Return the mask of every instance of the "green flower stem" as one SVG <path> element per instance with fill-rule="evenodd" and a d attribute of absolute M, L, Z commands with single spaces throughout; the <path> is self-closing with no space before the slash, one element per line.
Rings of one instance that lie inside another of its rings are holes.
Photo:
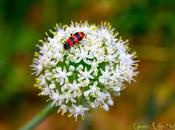
<path fill-rule="evenodd" d="M 50 103 L 38 114 L 30 121 L 24 126 L 21 128 L 19 129 L 22 130 L 32 130 L 38 125 L 47 117 L 49 116 L 47 115 L 49 115 L 53 112 L 54 108 L 52 105 L 52 103 Z"/>

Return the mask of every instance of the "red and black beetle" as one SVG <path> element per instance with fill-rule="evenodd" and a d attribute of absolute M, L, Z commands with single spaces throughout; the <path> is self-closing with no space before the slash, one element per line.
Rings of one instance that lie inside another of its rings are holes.
<path fill-rule="evenodd" d="M 75 34 L 71 34 L 71 37 L 67 39 L 65 44 L 64 45 L 64 49 L 68 49 L 73 46 L 84 38 L 85 34 L 82 32 L 76 32 Z"/>

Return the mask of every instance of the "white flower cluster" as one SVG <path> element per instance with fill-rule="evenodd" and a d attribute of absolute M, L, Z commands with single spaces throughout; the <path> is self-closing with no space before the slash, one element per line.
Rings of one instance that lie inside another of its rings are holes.
<path fill-rule="evenodd" d="M 58 107 L 58 112 L 61 112 L 62 114 L 67 113 L 71 116 L 75 116 L 75 120 L 80 114 L 83 118 L 86 112 L 91 108 L 101 107 L 108 111 L 110 105 L 113 105 L 113 101 L 111 97 L 111 93 L 118 94 L 124 88 L 123 85 L 126 82 L 130 82 L 137 73 L 137 62 L 132 58 L 136 58 L 134 53 L 130 54 L 128 53 L 129 49 L 127 45 L 127 41 L 123 41 L 121 38 L 117 38 L 117 35 L 111 27 L 111 25 L 105 22 L 98 26 L 93 24 L 92 26 L 86 22 L 76 23 L 71 22 L 70 26 L 66 25 L 57 25 L 55 32 L 51 31 L 53 35 L 53 37 L 48 36 L 45 40 L 41 40 L 42 45 L 38 45 L 39 51 L 35 53 L 34 61 L 32 67 L 36 76 L 36 86 L 38 86 L 41 91 L 40 95 L 44 95 L 48 96 L 53 103 L 53 105 Z M 63 43 L 71 36 L 69 35 L 77 32 L 83 32 L 85 35 L 84 39 L 66 51 L 63 47 Z"/>

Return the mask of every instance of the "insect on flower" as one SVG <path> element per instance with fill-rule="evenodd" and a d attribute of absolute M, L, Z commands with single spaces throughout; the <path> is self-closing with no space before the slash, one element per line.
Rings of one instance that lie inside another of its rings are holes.
<path fill-rule="evenodd" d="M 114 103 L 112 98 L 115 94 L 117 97 L 124 88 L 125 83 L 129 82 L 130 83 L 138 73 L 137 70 L 137 62 L 135 53 L 130 51 L 127 41 L 122 40 L 122 38 L 116 37 L 118 33 L 114 31 L 110 24 L 105 22 L 100 25 L 90 24 L 88 22 L 84 22 L 76 23 L 73 22 L 69 25 L 56 25 L 55 31 L 53 31 L 53 37 L 48 36 L 47 38 L 41 41 L 43 43 L 39 45 L 39 49 L 34 56 L 33 64 L 31 66 L 36 78 L 35 86 L 37 86 L 40 90 L 40 95 L 47 96 L 48 98 L 61 114 L 66 114 L 69 116 L 73 116 L 76 120 L 80 115 L 83 119 L 87 112 L 93 109 L 100 107 L 107 111 Z M 75 47 L 74 45 L 79 43 L 83 46 Z M 70 32 L 74 32 L 71 36 Z M 66 50 L 70 48 L 72 50 Z M 81 44 L 82 41 L 84 45 Z M 63 40 L 65 40 L 63 44 Z"/>
<path fill-rule="evenodd" d="M 67 39 L 65 44 L 64 45 L 64 49 L 68 49 L 73 46 L 84 38 L 85 34 L 82 32 L 76 32 L 75 34 L 71 34 L 71 37 Z"/>

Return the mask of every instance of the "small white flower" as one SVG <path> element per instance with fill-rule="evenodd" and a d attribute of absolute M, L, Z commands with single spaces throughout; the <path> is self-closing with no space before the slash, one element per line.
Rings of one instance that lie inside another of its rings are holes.
<path fill-rule="evenodd" d="M 98 68 L 99 66 L 99 62 L 94 59 L 91 63 L 91 69 L 93 72 L 93 76 L 97 76 L 98 74 L 98 70 L 99 72 Z"/>
<path fill-rule="evenodd" d="M 60 85 L 62 85 L 66 82 L 64 81 L 68 81 L 68 76 L 71 76 L 72 74 L 72 72 L 68 72 L 67 73 L 66 68 L 61 69 L 63 68 L 59 67 L 58 67 L 55 69 L 55 73 L 56 81 L 60 83 Z"/>
<path fill-rule="evenodd" d="M 70 110 L 70 111 L 74 116 L 77 121 L 77 118 L 80 114 L 83 118 L 84 117 L 84 113 L 88 110 L 90 110 L 88 108 L 84 107 L 81 105 L 79 106 L 73 105 L 71 109 Z"/>
<path fill-rule="evenodd" d="M 68 111 L 68 106 L 63 104 L 61 104 L 57 112 L 57 113 L 61 112 L 62 116 L 64 114 Z"/>
<path fill-rule="evenodd" d="M 79 63 L 79 62 L 83 61 L 87 64 L 90 64 L 90 61 L 87 59 L 91 59 L 94 57 L 92 55 L 88 54 L 90 52 L 87 50 L 82 49 L 82 47 L 80 47 L 80 52 L 79 50 L 76 54 L 75 52 L 75 57 L 77 57 L 77 61 L 76 59 L 75 63 Z"/>
<path fill-rule="evenodd" d="M 51 92 L 50 98 L 54 101 L 53 102 L 52 104 L 58 106 L 59 106 L 63 103 L 64 99 L 63 95 L 60 95 L 57 89 L 56 91 L 52 90 Z"/>
<path fill-rule="evenodd" d="M 106 65 L 105 70 L 100 69 L 100 70 L 102 74 L 99 78 L 99 81 L 102 83 L 107 85 L 108 84 L 111 77 L 111 73 L 108 66 L 107 67 Z"/>
<path fill-rule="evenodd" d="M 32 65 L 31 66 L 34 72 L 32 74 L 36 75 L 37 76 L 41 73 L 43 69 L 43 65 L 38 63 L 38 61 L 34 59 L 34 64 Z"/>
<path fill-rule="evenodd" d="M 45 86 L 39 88 L 42 90 L 39 94 L 40 95 L 47 96 L 45 95 L 50 95 L 51 93 L 49 87 L 47 85 L 43 85 Z"/>
<path fill-rule="evenodd" d="M 94 85 L 89 86 L 89 90 L 85 91 L 84 94 L 85 97 L 89 97 L 90 95 L 94 97 L 98 95 L 99 95 L 100 91 L 100 89 L 101 88 L 97 87 L 98 82 L 96 81 L 92 84 Z"/>
<path fill-rule="evenodd" d="M 66 86 L 68 86 L 68 92 L 73 94 L 73 97 L 80 97 L 82 94 L 80 87 L 82 87 L 82 84 L 81 83 L 77 83 L 77 82 L 75 79 L 72 84 L 70 83 Z"/>
<path fill-rule="evenodd" d="M 67 92 L 66 94 L 65 92 L 64 99 L 65 97 L 65 101 L 66 105 L 69 101 L 72 103 L 76 103 L 76 101 L 74 97 L 73 97 L 71 93 Z"/>
<path fill-rule="evenodd" d="M 91 75 L 92 71 L 93 70 L 87 70 L 87 68 L 85 68 L 84 71 L 80 70 L 78 76 L 78 81 L 85 81 L 87 83 L 91 82 L 90 81 L 90 79 L 94 79 L 95 78 Z"/>
<path fill-rule="evenodd" d="M 43 75 L 40 75 L 36 80 L 39 82 L 37 84 L 40 86 L 45 86 L 43 85 L 47 84 L 46 79 L 47 77 L 46 76 L 42 74 Z"/>
<path fill-rule="evenodd" d="M 77 120 L 78 116 L 85 117 L 85 112 L 93 108 L 100 107 L 107 111 L 108 111 L 110 106 L 114 104 L 112 98 L 112 94 L 117 96 L 120 95 L 120 91 L 124 89 L 123 85 L 127 82 L 131 82 L 137 74 L 137 61 L 134 60 L 134 53 L 129 53 L 128 41 L 124 41 L 120 38 L 121 39 L 117 38 L 118 33 L 114 32 L 114 29 L 111 28 L 111 25 L 105 22 L 102 24 L 97 26 L 96 24 L 91 25 L 86 22 L 76 23 L 72 22 L 69 26 L 67 25 L 56 25 L 56 31 L 52 31 L 53 33 L 53 37 L 49 37 L 44 40 L 39 40 L 43 45 L 37 45 L 39 51 L 35 53 L 32 67 L 33 73 L 36 77 L 36 86 L 41 90 L 40 95 L 44 95 L 49 97 L 52 102 L 54 106 L 58 107 L 58 111 L 62 114 L 68 113 L 68 115 L 73 116 Z M 66 51 L 63 46 L 65 42 L 70 36 L 77 32 L 82 32 L 86 35 L 81 41 Z"/>

